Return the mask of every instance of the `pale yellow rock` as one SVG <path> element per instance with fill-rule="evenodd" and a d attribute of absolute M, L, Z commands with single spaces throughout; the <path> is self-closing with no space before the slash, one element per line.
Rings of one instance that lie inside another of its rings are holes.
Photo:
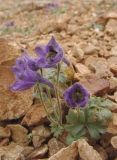
<path fill-rule="evenodd" d="M 0 147 L 0 159 L 2 160 L 2 157 L 4 157 L 4 160 L 24 160 L 24 155 L 21 153 L 23 152 L 24 148 L 14 143 L 11 143 L 10 145 L 2 147 Z"/>
<path fill-rule="evenodd" d="M 106 32 L 108 32 L 112 34 L 116 34 L 117 32 L 117 26 L 116 28 L 117 24 L 117 20 L 113 19 L 110 19 L 107 24 L 106 26 L 106 30 L 105 28 Z"/>
<path fill-rule="evenodd" d="M 117 136 L 115 136 L 111 138 L 111 143 L 113 147 L 113 148 L 117 149 Z"/>
<path fill-rule="evenodd" d="M 77 63 L 75 66 L 76 69 L 79 73 L 84 75 L 85 74 L 90 74 L 92 72 L 88 69 L 89 68 L 81 63 Z"/>
<path fill-rule="evenodd" d="M 32 140 L 34 147 L 40 147 L 43 142 L 47 140 L 46 139 L 51 135 L 51 133 L 50 129 L 44 126 L 45 125 L 41 125 L 37 127 L 35 127 L 32 131 L 32 136 L 33 136 Z"/>
<path fill-rule="evenodd" d="M 75 57 L 81 60 L 84 58 L 84 51 L 80 48 L 78 44 L 74 44 L 73 48 L 72 53 Z"/>
<path fill-rule="evenodd" d="M 78 148 L 79 154 L 82 160 L 102 160 L 101 156 L 100 155 L 93 147 L 88 144 L 86 140 L 82 139 L 78 141 Z"/>
<path fill-rule="evenodd" d="M 23 145 L 23 146 L 28 145 L 29 141 L 28 139 L 28 135 L 26 134 L 28 134 L 28 130 L 22 126 L 18 124 L 15 125 L 13 124 L 9 125 L 8 126 L 11 131 L 11 134 L 12 140 L 18 144 Z"/>
<path fill-rule="evenodd" d="M 117 113 L 113 113 L 113 125 L 117 127 Z"/>
<path fill-rule="evenodd" d="M 76 158 L 78 155 L 78 151 L 77 142 L 73 142 L 70 146 L 67 147 L 62 149 L 48 159 L 49 160 L 65 160 L 63 159 L 68 160 L 76 160 Z"/>
<path fill-rule="evenodd" d="M 49 155 L 51 156 L 55 154 L 60 150 L 65 147 L 64 143 L 63 143 L 55 138 L 51 138 L 48 143 L 49 149 Z"/>
<path fill-rule="evenodd" d="M 11 67 L 9 66 L 2 66 L 1 64 L 0 69 L 0 120 L 15 119 L 19 118 L 24 115 L 25 115 L 28 110 L 32 104 L 32 91 L 30 89 L 22 92 L 12 92 L 10 89 L 10 87 L 13 83 L 15 81 L 14 76 L 11 70 Z"/>
<path fill-rule="evenodd" d="M 9 128 L 7 127 L 3 128 L 5 127 L 0 127 L 0 138 L 3 138 L 10 137 L 11 133 Z"/>

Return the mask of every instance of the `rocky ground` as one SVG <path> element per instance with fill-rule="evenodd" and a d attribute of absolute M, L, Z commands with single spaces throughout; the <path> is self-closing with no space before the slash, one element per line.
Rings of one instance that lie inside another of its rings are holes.
<path fill-rule="evenodd" d="M 52 0 L 4 0 L 4 2 L 0 0 L 0 160 L 37 160 L 41 159 L 58 160 L 106 160 L 117 160 L 117 0 L 61 0 L 52 2 Z M 57 140 L 57 139 L 53 137 L 48 126 L 48 123 L 44 109 L 40 104 L 34 102 L 32 98 L 32 90 L 15 93 L 11 92 L 9 89 L 10 84 L 14 81 L 14 77 L 10 67 L 14 64 L 15 58 L 22 54 L 22 49 L 27 48 L 33 56 L 35 44 L 44 44 L 50 39 L 53 34 L 56 37 L 57 41 L 61 44 L 64 49 L 67 58 L 71 61 L 75 68 L 74 79 L 81 82 L 85 86 L 86 86 L 92 95 L 98 95 L 109 98 L 113 101 L 113 120 L 109 123 L 106 135 L 102 136 L 101 140 L 97 143 L 93 142 L 89 142 L 82 140 L 75 142 L 70 146 L 66 146 L 62 138 Z"/>

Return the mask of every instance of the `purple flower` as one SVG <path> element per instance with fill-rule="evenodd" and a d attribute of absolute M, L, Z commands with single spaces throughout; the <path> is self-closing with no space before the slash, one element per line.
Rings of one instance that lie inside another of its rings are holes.
<path fill-rule="evenodd" d="M 16 77 L 16 82 L 11 86 L 11 90 L 15 90 L 13 91 L 20 90 L 24 90 L 30 88 L 37 83 L 40 83 L 45 84 L 51 87 L 53 87 L 52 83 L 48 80 L 44 78 L 37 72 L 30 69 L 26 59 L 23 57 L 21 57 L 17 59 L 16 62 L 15 67 L 14 65 L 12 69 Z"/>
<path fill-rule="evenodd" d="M 25 90 L 30 88 L 37 83 L 40 83 L 45 84 L 51 87 L 51 88 L 53 87 L 52 83 L 48 80 L 44 78 L 38 73 L 29 69 L 24 70 L 26 71 L 20 71 L 19 74 L 21 76 L 17 76 L 18 73 L 17 71 L 16 74 L 17 79 L 16 77 L 16 82 L 11 86 L 11 90 L 16 91 Z"/>
<path fill-rule="evenodd" d="M 78 83 L 76 83 L 74 84 L 67 89 L 64 93 L 64 98 L 69 107 L 75 108 L 76 107 L 85 107 L 89 100 L 90 95 L 89 94 L 87 90 L 80 84 Z"/>
<path fill-rule="evenodd" d="M 63 54 L 63 50 L 60 46 L 56 41 L 54 37 L 52 37 L 48 44 L 45 46 L 37 46 L 35 49 L 35 51 L 40 57 L 38 61 L 38 66 L 41 68 L 49 68 L 53 67 L 61 61 L 63 61 L 68 64 L 69 64 L 67 60 L 64 58 Z"/>
<path fill-rule="evenodd" d="M 6 22 L 5 25 L 6 27 L 10 27 L 14 26 L 14 21 L 10 20 Z"/>
<path fill-rule="evenodd" d="M 28 66 L 31 70 L 36 71 L 39 69 L 38 64 L 38 58 L 34 58 L 30 57 L 27 53 L 24 52 L 24 54 L 22 58 L 24 59 L 24 62 L 25 60 Z"/>
<path fill-rule="evenodd" d="M 52 3 L 48 3 L 46 6 L 47 11 L 48 10 L 52 10 L 57 9 L 59 8 L 59 4 L 54 2 L 50 2 Z"/>

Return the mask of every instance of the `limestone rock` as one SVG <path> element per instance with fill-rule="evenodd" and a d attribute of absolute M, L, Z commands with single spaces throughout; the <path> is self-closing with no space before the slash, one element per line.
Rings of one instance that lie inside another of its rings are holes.
<path fill-rule="evenodd" d="M 108 65 L 110 67 L 113 65 L 117 65 L 117 57 L 115 56 L 111 56 L 111 57 L 107 59 Z"/>
<path fill-rule="evenodd" d="M 46 154 L 48 150 L 48 147 L 45 143 L 44 145 L 38 148 L 37 148 L 28 155 L 26 159 L 29 160 L 40 158 L 42 159 L 42 157 L 43 159 Z"/>
<path fill-rule="evenodd" d="M 48 143 L 49 149 L 49 155 L 51 156 L 55 154 L 61 149 L 65 147 L 65 145 L 61 142 L 55 138 L 51 138 L 53 139 L 50 139 Z"/>
<path fill-rule="evenodd" d="M 97 47 L 92 44 L 90 44 L 86 45 L 83 49 L 84 53 L 88 55 L 91 54 L 95 54 L 98 49 Z"/>
<path fill-rule="evenodd" d="M 85 77 L 80 80 L 79 82 L 87 88 L 91 95 L 103 95 L 108 92 L 109 88 L 109 81 L 103 78 L 100 78 L 94 75 L 89 75 Z"/>
<path fill-rule="evenodd" d="M 18 144 L 23 145 L 23 146 L 28 145 L 29 141 L 28 140 L 28 134 L 27 136 L 28 130 L 22 126 L 18 124 L 15 125 L 13 124 L 9 125 L 8 126 L 11 131 L 11 134 L 12 140 Z"/>
<path fill-rule="evenodd" d="M 76 69 L 78 73 L 82 74 L 82 75 L 86 74 L 90 74 L 92 72 L 88 69 L 89 68 L 81 63 L 77 63 L 75 66 Z"/>
<path fill-rule="evenodd" d="M 0 142 L 0 147 L 5 146 L 7 146 L 9 143 L 9 138 L 3 138 L 5 139 L 1 139 Z"/>
<path fill-rule="evenodd" d="M 117 65 L 113 64 L 110 66 L 110 69 L 113 73 L 115 76 L 116 78 L 117 76 Z"/>
<path fill-rule="evenodd" d="M 5 127 L 0 127 L 0 138 L 3 138 L 10 137 L 11 133 L 9 128 L 7 127 L 3 128 Z"/>
<path fill-rule="evenodd" d="M 0 39 L 0 64 L 5 64 L 7 62 L 11 62 L 12 65 L 13 61 L 15 61 L 15 60 L 18 56 L 19 54 L 20 56 L 20 53 L 18 49 L 16 48 L 18 47 L 15 47 L 11 44 L 13 43 L 9 43 L 12 42 L 5 39 L 1 38 Z"/>
<path fill-rule="evenodd" d="M 90 69 L 91 71 L 92 69 L 92 73 L 93 72 L 99 76 L 102 77 L 109 77 L 107 76 L 111 74 L 109 69 L 108 64 L 105 58 L 101 58 L 92 56 L 89 56 L 85 61 L 85 65 L 89 67 Z"/>
<path fill-rule="evenodd" d="M 116 28 L 117 24 L 117 20 L 113 19 L 111 19 L 107 22 L 105 30 L 107 31 L 105 32 L 108 32 L 112 34 L 116 34 L 117 32 L 117 26 Z"/>
<path fill-rule="evenodd" d="M 110 54 L 110 56 L 117 56 L 117 46 L 115 46 L 111 49 Z"/>
<path fill-rule="evenodd" d="M 65 148 L 63 148 L 55 154 L 48 159 L 49 160 L 65 160 L 63 159 L 70 160 L 76 160 L 78 156 L 78 151 L 77 142 L 73 142 L 71 145 Z"/>
<path fill-rule="evenodd" d="M 83 160 L 102 160 L 102 159 L 99 153 L 91 146 L 85 141 L 87 140 L 82 139 L 78 141 L 78 148 L 79 154 L 82 159 Z"/>
<path fill-rule="evenodd" d="M 84 57 L 84 51 L 80 48 L 78 44 L 74 44 L 72 51 L 72 54 L 77 58 L 80 60 L 82 60 Z"/>
<path fill-rule="evenodd" d="M 108 156 L 105 149 L 104 148 L 100 146 L 96 146 L 96 148 L 95 146 L 96 152 L 97 150 L 100 155 L 102 159 L 103 160 L 107 160 L 108 158 Z"/>
<path fill-rule="evenodd" d="M 10 91 L 10 85 L 13 83 L 14 79 L 13 73 L 11 71 L 11 67 L 1 66 L 0 67 L 0 75 L 1 73 L 0 80 L 0 120 L 15 119 L 16 119 L 26 114 L 26 113 L 30 107 L 32 103 L 32 91 L 30 89 L 25 91 L 19 92 L 14 92 Z"/>
<path fill-rule="evenodd" d="M 113 148 L 117 149 L 117 136 L 115 136 L 111 138 L 111 143 L 113 147 Z"/>
<path fill-rule="evenodd" d="M 2 147 L 0 147 L 0 159 L 9 160 L 24 160 L 24 155 L 22 153 L 23 149 L 24 148 L 20 146 L 15 144 L 16 143 L 11 143 L 10 145 Z"/>
<path fill-rule="evenodd" d="M 32 140 L 34 147 L 40 147 L 43 142 L 47 140 L 46 139 L 51 135 L 51 133 L 50 129 L 44 126 L 45 125 L 41 125 L 37 127 L 35 127 L 32 131 L 32 136 L 33 136 Z"/>
<path fill-rule="evenodd" d="M 107 130 L 108 133 L 117 134 L 117 113 L 113 113 L 112 119 L 113 120 L 109 122 Z"/>
<path fill-rule="evenodd" d="M 32 105 L 32 106 L 23 119 L 22 122 L 23 125 L 31 126 L 39 124 L 41 124 L 45 121 L 47 116 L 45 110 L 43 106 L 39 104 L 34 104 L 36 105 Z"/>
<path fill-rule="evenodd" d="M 109 81 L 110 85 L 110 90 L 115 91 L 117 88 L 117 78 L 115 77 L 110 77 Z"/>

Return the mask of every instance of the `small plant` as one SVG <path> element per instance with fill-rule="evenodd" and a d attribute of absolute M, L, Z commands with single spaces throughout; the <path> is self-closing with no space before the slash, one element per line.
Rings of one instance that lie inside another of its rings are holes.
<path fill-rule="evenodd" d="M 32 87 L 34 88 L 33 96 L 39 99 L 45 109 L 46 113 L 47 113 L 47 117 L 50 122 L 51 131 L 55 137 L 59 137 L 61 135 L 65 132 L 67 135 L 66 139 L 67 145 L 78 139 L 85 136 L 85 137 L 90 138 L 99 139 L 101 134 L 105 134 L 107 124 L 109 119 L 111 118 L 112 114 L 110 110 L 111 106 L 111 101 L 100 97 L 91 97 L 87 89 L 77 82 L 73 83 L 72 75 L 74 71 L 67 59 L 65 58 L 63 50 L 60 46 L 56 41 L 53 36 L 46 46 L 39 46 L 41 45 L 36 46 L 35 51 L 38 57 L 34 58 L 29 56 L 26 50 L 22 56 L 16 60 L 16 63 L 12 70 L 15 74 L 16 78 L 16 82 L 11 86 L 11 91 L 19 91 L 28 89 Z"/>

